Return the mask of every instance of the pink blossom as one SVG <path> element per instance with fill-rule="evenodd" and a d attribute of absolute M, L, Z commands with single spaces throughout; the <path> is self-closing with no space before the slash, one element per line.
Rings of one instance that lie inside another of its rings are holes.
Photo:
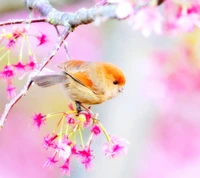
<path fill-rule="evenodd" d="M 52 157 L 48 158 L 49 159 L 45 162 L 44 167 L 46 166 L 50 168 L 51 169 L 53 169 L 54 165 L 59 161 L 55 159 L 56 155 L 56 153 L 54 153 L 54 155 Z"/>
<path fill-rule="evenodd" d="M 196 26 L 199 27 L 200 27 L 200 14 L 199 16 L 200 11 L 200 7 L 197 2 L 188 2 L 188 7 L 185 6 L 178 3 L 174 3 L 169 1 L 166 1 L 165 12 L 166 16 L 165 23 L 165 30 L 172 33 L 177 34 L 180 32 L 189 32 L 193 31 Z"/>
<path fill-rule="evenodd" d="M 82 113 L 85 117 L 86 121 L 84 123 L 84 127 L 87 127 L 91 125 L 92 123 L 92 114 L 87 111 L 82 111 L 78 114 L 81 115 Z"/>
<path fill-rule="evenodd" d="M 94 125 L 91 129 L 91 132 L 95 135 L 97 136 L 98 135 L 101 133 L 101 130 L 99 126 L 98 125 Z"/>
<path fill-rule="evenodd" d="M 176 24 L 177 22 L 177 27 L 184 32 L 190 32 L 194 30 L 195 26 L 200 27 L 200 18 L 199 14 L 194 13 L 190 13 L 188 14 L 184 14 L 179 18 L 177 19 Z"/>
<path fill-rule="evenodd" d="M 46 135 L 48 136 L 44 137 L 44 142 L 43 147 L 46 149 L 50 148 L 48 147 L 53 147 L 53 148 L 57 147 L 55 143 L 54 144 L 54 140 L 59 136 L 57 135 L 52 135 L 50 138 L 49 135 Z"/>
<path fill-rule="evenodd" d="M 6 46 L 7 49 L 11 49 L 14 48 L 15 43 L 16 45 L 16 40 L 14 39 L 9 39 L 9 40 Z"/>
<path fill-rule="evenodd" d="M 158 11 L 157 7 L 149 6 L 150 7 L 143 8 L 138 12 L 137 12 L 133 18 L 133 28 L 137 30 L 140 29 L 145 37 L 148 37 L 151 33 L 153 30 L 156 34 L 160 34 L 159 35 L 162 33 L 162 28 L 161 23 L 163 18 L 162 17 Z"/>
<path fill-rule="evenodd" d="M 8 33 L 8 35 L 6 36 L 8 40 L 8 44 L 5 46 L 9 49 L 12 49 L 16 43 L 18 38 L 23 36 L 23 35 L 26 31 L 26 29 L 25 28 L 21 28 L 18 27 L 14 28 L 14 29 L 12 33 Z"/>
<path fill-rule="evenodd" d="M 14 40 L 15 39 L 16 39 L 23 36 L 23 34 L 27 32 L 27 29 L 23 27 L 16 27 L 15 25 L 13 32 L 12 32 Z"/>
<path fill-rule="evenodd" d="M 35 37 L 38 39 L 39 43 L 37 46 L 43 45 L 44 44 L 48 42 L 48 39 L 46 34 L 41 33 L 40 37 L 39 35 Z"/>
<path fill-rule="evenodd" d="M 62 142 L 70 146 L 71 146 L 71 145 L 73 142 L 69 140 L 68 136 L 66 135 L 64 135 L 63 139 L 62 137 Z"/>
<path fill-rule="evenodd" d="M 67 115 L 66 117 L 67 121 L 67 124 L 75 124 L 75 120 L 71 115 Z"/>
<path fill-rule="evenodd" d="M 197 3 L 193 3 L 189 8 L 188 6 L 187 13 L 189 14 L 194 13 L 199 14 L 200 12 L 200 5 L 198 3 L 200 2 L 195 2 Z"/>
<path fill-rule="evenodd" d="M 91 167 L 91 162 L 94 157 L 92 154 L 92 150 L 88 147 L 85 147 L 84 149 L 80 151 L 79 149 L 78 153 L 78 157 L 79 157 L 81 162 L 85 167 L 86 170 L 89 170 Z"/>
<path fill-rule="evenodd" d="M 78 155 L 79 153 L 77 149 L 76 144 L 75 144 L 71 147 L 71 151 L 72 155 Z"/>
<path fill-rule="evenodd" d="M 103 147 L 103 151 L 104 151 L 106 156 L 114 158 L 115 156 L 123 154 L 127 154 L 127 145 L 129 142 L 124 138 L 111 137 L 111 141 L 104 144 Z"/>
<path fill-rule="evenodd" d="M 34 61 L 30 61 L 27 65 L 28 66 L 30 70 L 34 70 L 36 68 L 36 64 L 38 64 Z"/>
<path fill-rule="evenodd" d="M 33 56 L 31 54 L 29 57 L 29 63 L 25 65 L 30 69 L 28 70 L 32 70 L 30 71 L 34 70 L 37 66 L 37 62 Z"/>
<path fill-rule="evenodd" d="M 61 140 L 59 140 L 57 147 L 58 153 L 59 153 L 59 157 L 63 158 L 64 160 L 68 159 L 71 154 L 71 147 L 67 144 L 69 143 L 64 141 L 64 142 Z"/>
<path fill-rule="evenodd" d="M 14 97 L 15 95 L 16 97 L 16 91 L 15 93 L 16 87 L 13 86 L 11 82 L 9 82 L 9 83 L 6 90 L 8 95 L 8 99 L 10 99 Z"/>
<path fill-rule="evenodd" d="M 17 71 L 21 71 L 24 72 L 25 70 L 25 66 L 27 66 L 21 63 L 23 62 L 19 61 L 17 64 L 13 64 L 13 65 Z"/>
<path fill-rule="evenodd" d="M 70 158 L 66 159 L 65 163 L 60 167 L 62 170 L 62 174 L 65 175 L 66 174 L 69 178 L 70 174 L 70 164 L 69 166 L 70 162 L 70 159 L 68 159 Z"/>
<path fill-rule="evenodd" d="M 71 111 L 74 111 L 74 108 L 71 102 L 70 104 L 69 102 L 68 107 Z"/>
<path fill-rule="evenodd" d="M 15 74 L 13 70 L 10 66 L 6 65 L 3 70 L 3 71 L 0 72 L 0 77 L 1 77 L 6 80 L 9 80 L 13 78 Z"/>
<path fill-rule="evenodd" d="M 44 123 L 46 119 L 46 115 L 42 115 L 40 112 L 39 114 L 35 114 L 32 119 L 33 119 L 34 123 L 34 125 L 36 125 L 39 129 L 43 123 L 44 125 Z"/>

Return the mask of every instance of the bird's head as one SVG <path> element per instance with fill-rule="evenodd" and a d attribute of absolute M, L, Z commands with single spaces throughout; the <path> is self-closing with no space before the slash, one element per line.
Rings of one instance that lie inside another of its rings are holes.
<path fill-rule="evenodd" d="M 119 93 L 123 92 L 123 88 L 126 82 L 126 79 L 123 73 L 119 68 L 112 64 L 108 63 L 106 63 L 105 65 L 104 63 L 103 69 L 105 74 L 106 82 L 105 80 L 106 84 L 108 90 L 106 91 L 107 93 L 108 98 L 112 98 L 118 95 Z"/>

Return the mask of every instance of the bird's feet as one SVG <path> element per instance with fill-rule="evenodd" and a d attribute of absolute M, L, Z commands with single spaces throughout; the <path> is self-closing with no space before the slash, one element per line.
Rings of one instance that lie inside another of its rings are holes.
<path fill-rule="evenodd" d="M 78 116 L 79 114 L 82 110 L 80 102 L 75 101 L 77 102 L 75 102 L 76 106 L 77 114 Z"/>
<path fill-rule="evenodd" d="M 95 114 L 92 114 L 94 113 L 90 110 L 91 108 L 91 106 L 87 107 L 86 107 L 79 102 L 76 101 L 75 104 L 76 104 L 77 116 L 83 111 L 85 111 L 93 116 L 95 116 Z M 83 108 L 83 109 L 82 110 L 82 108 Z"/>

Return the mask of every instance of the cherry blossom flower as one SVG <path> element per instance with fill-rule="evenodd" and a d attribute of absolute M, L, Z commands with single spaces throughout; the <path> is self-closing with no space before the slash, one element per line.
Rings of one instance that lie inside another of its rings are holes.
<path fill-rule="evenodd" d="M 59 136 L 57 135 L 52 135 L 50 138 L 49 135 L 48 135 L 44 137 L 44 142 L 43 146 L 46 150 L 47 149 L 50 147 L 56 148 L 57 147 L 55 143 L 54 144 L 54 140 Z"/>
<path fill-rule="evenodd" d="M 71 148 L 68 144 L 68 143 L 64 141 L 64 142 L 61 140 L 59 140 L 57 147 L 59 153 L 59 157 L 63 158 L 64 160 L 68 159 L 71 154 Z"/>
<path fill-rule="evenodd" d="M 69 102 L 68 107 L 71 111 L 74 111 L 74 108 L 71 102 L 70 104 Z"/>
<path fill-rule="evenodd" d="M 14 26 L 14 29 L 12 33 L 13 34 L 13 38 L 16 39 L 23 36 L 25 32 L 26 34 L 27 30 L 25 27 L 18 27 Z"/>
<path fill-rule="evenodd" d="M 3 71 L 0 72 L 0 77 L 1 77 L 6 80 L 8 81 L 9 80 L 13 78 L 15 74 L 12 68 L 10 67 L 12 66 L 6 65 L 3 70 Z"/>
<path fill-rule="evenodd" d="M 96 136 L 100 134 L 101 132 L 101 130 L 99 126 L 98 125 L 94 125 L 91 129 L 91 132 Z"/>
<path fill-rule="evenodd" d="M 59 161 L 55 159 L 57 153 L 53 153 L 55 154 L 53 156 L 48 158 L 48 159 L 44 165 L 44 167 L 49 167 L 49 169 L 53 169 L 54 165 Z"/>
<path fill-rule="evenodd" d="M 42 34 L 35 37 L 38 39 L 39 43 L 37 46 L 43 45 L 44 44 L 48 42 L 48 39 L 46 34 L 42 33 L 40 33 Z"/>
<path fill-rule="evenodd" d="M 10 39 L 7 44 L 6 47 L 8 50 L 14 48 L 15 44 L 16 44 L 16 40 L 14 39 Z"/>
<path fill-rule="evenodd" d="M 66 115 L 67 123 L 70 124 L 75 124 L 75 119 L 70 115 Z"/>
<path fill-rule="evenodd" d="M 82 117 L 86 118 L 85 119 L 84 124 L 84 127 L 87 127 L 91 125 L 92 123 L 92 114 L 87 111 L 81 111 L 79 114 L 80 119 Z"/>
<path fill-rule="evenodd" d="M 71 170 L 69 163 L 70 165 L 70 159 L 68 159 L 70 158 L 66 159 L 65 163 L 60 167 L 62 169 L 62 173 L 63 175 L 67 175 L 69 178 L 70 174 L 70 168 Z"/>
<path fill-rule="evenodd" d="M 36 125 L 39 129 L 43 123 L 44 124 L 46 119 L 46 115 L 42 115 L 40 112 L 39 114 L 35 114 L 32 119 L 33 119 L 34 123 L 34 125 Z"/>
<path fill-rule="evenodd" d="M 125 138 L 111 137 L 111 141 L 104 144 L 103 147 L 103 151 L 104 151 L 106 156 L 114 158 L 115 157 L 122 154 L 127 154 L 127 144 L 129 144 L 129 143 Z"/>
<path fill-rule="evenodd" d="M 13 65 L 17 71 L 22 72 L 26 71 L 25 70 L 25 66 L 27 66 L 21 63 L 23 62 L 19 61 L 17 64 L 13 64 Z"/>
<path fill-rule="evenodd" d="M 29 63 L 28 63 L 25 65 L 29 68 L 28 69 L 32 71 L 33 70 L 37 67 L 37 62 L 33 56 L 34 55 L 30 55 L 29 58 Z"/>
<path fill-rule="evenodd" d="M 7 91 L 8 99 L 10 99 L 14 97 L 15 95 L 16 97 L 16 91 L 15 93 L 16 87 L 13 86 L 11 81 L 10 83 L 9 81 L 9 83 L 6 90 Z"/>
<path fill-rule="evenodd" d="M 86 147 L 82 150 L 79 150 L 78 153 L 78 157 L 79 157 L 81 162 L 85 167 L 86 170 L 89 170 L 91 167 L 91 162 L 94 157 L 92 154 L 92 150 L 88 147 Z"/>
<path fill-rule="evenodd" d="M 137 30 L 140 29 L 145 37 L 148 37 L 151 33 L 153 30 L 156 34 L 161 35 L 162 33 L 162 27 L 161 22 L 162 24 L 163 19 L 159 12 L 158 11 L 157 7 L 151 6 L 144 8 L 137 12 L 132 18 L 133 28 Z"/>
<path fill-rule="evenodd" d="M 199 16 L 200 11 L 200 7 L 198 2 L 190 1 L 187 2 L 187 6 L 183 3 L 175 3 L 171 1 L 166 1 L 165 4 L 165 8 L 164 10 L 166 15 L 164 24 L 165 32 L 175 35 L 179 34 L 181 32 L 190 32 L 194 30 L 196 26 L 197 27 L 200 27 L 200 14 Z"/>
<path fill-rule="evenodd" d="M 11 32 L 5 33 L 5 36 L 8 40 L 7 46 L 6 44 L 7 49 L 12 49 L 15 45 L 17 41 L 18 38 L 23 36 L 25 32 L 26 32 L 28 31 L 24 28 L 15 27 L 13 31 L 14 32 L 9 33 Z"/>
<path fill-rule="evenodd" d="M 76 144 L 73 144 L 72 148 L 71 146 L 71 154 L 74 155 L 78 155 L 79 153 L 77 149 Z"/>
<path fill-rule="evenodd" d="M 179 16 L 175 21 L 180 32 L 181 31 L 186 32 L 190 32 L 194 30 L 195 26 L 200 27 L 200 16 L 198 11 L 197 13 L 197 10 L 188 9 L 188 11 L 186 12 L 181 12 L 180 18 Z"/>

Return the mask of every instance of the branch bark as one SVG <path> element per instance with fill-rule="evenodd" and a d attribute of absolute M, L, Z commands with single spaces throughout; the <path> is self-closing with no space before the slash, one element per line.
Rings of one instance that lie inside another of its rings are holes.
<path fill-rule="evenodd" d="M 66 54 L 67 61 L 68 60 L 70 60 L 71 59 L 68 48 L 67 47 L 67 43 L 65 42 L 63 43 Z M 59 36 L 60 36 L 60 32 L 58 26 L 54 25 L 56 26 L 54 26 L 58 35 Z"/>
<path fill-rule="evenodd" d="M 23 19 L 11 20 L 9 20 L 5 22 L 1 22 L 0 25 L 0 26 L 4 26 L 18 24 L 23 24 L 24 23 L 25 24 L 34 23 L 47 22 L 47 18 L 46 17 L 44 18 L 39 18 L 27 20 Z"/>
<path fill-rule="evenodd" d="M 39 12 L 43 17 L 47 17 L 48 22 L 54 25 L 69 26 L 72 28 L 74 28 L 80 25 L 92 23 L 97 17 L 105 17 L 110 19 L 117 18 L 116 14 L 116 10 L 118 5 L 116 4 L 100 6 L 95 6 L 89 9 L 87 9 L 83 8 L 74 13 L 64 12 L 59 11 L 52 7 L 48 1 L 49 0 L 25 0 L 26 5 L 29 9 L 33 9 Z"/>

